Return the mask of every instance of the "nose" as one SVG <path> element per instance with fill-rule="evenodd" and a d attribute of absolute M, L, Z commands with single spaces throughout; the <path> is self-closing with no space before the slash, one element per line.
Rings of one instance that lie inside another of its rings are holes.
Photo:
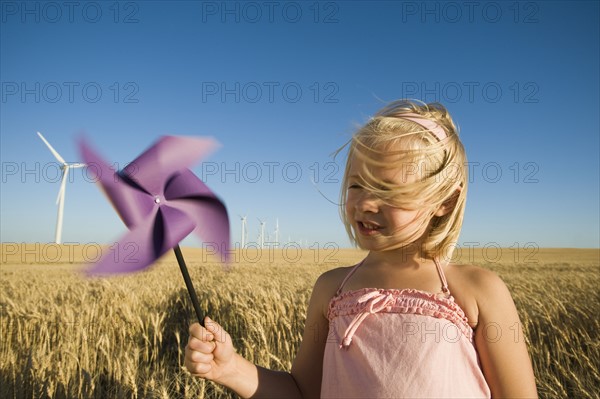
<path fill-rule="evenodd" d="M 377 213 L 379 209 L 381 200 L 374 194 L 366 190 L 361 190 L 361 193 L 357 196 L 355 205 L 355 209 L 361 212 L 366 212 Z"/>

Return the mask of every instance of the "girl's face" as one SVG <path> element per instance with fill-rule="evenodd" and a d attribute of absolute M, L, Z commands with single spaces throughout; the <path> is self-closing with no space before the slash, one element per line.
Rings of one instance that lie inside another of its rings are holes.
<path fill-rule="evenodd" d="M 360 175 L 364 174 L 365 162 L 354 154 L 350 159 L 346 203 L 346 216 L 354 231 L 356 239 L 363 249 L 378 251 L 395 249 L 417 241 L 427 230 L 431 217 L 426 215 L 432 210 L 427 208 L 416 210 L 406 210 L 387 204 L 370 191 L 364 188 L 364 180 Z M 397 185 L 407 184 L 416 180 L 416 175 L 407 173 L 410 168 L 396 168 L 369 166 L 371 173 L 382 181 Z M 396 161 L 390 156 L 384 156 L 377 159 L 389 165 Z"/>

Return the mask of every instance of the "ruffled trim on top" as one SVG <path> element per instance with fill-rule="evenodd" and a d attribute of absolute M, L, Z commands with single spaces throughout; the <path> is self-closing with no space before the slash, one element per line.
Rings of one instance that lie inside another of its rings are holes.
<path fill-rule="evenodd" d="M 416 314 L 444 319 L 448 320 L 457 326 L 465 337 L 471 342 L 473 338 L 473 330 L 468 323 L 468 318 L 463 310 L 455 301 L 453 296 L 442 293 L 436 294 L 414 289 L 390 289 L 362 288 L 362 289 L 347 291 L 333 297 L 329 303 L 328 314 L 328 320 L 332 321 L 336 316 L 355 315 L 364 311 L 368 305 L 367 303 L 359 303 L 357 299 L 369 292 L 377 292 L 388 295 L 390 294 L 395 297 L 395 303 L 388 306 L 379 312 L 391 313 Z"/>

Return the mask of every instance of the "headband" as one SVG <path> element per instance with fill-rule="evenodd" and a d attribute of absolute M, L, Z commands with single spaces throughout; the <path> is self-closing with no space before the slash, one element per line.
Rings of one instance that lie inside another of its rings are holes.
<path fill-rule="evenodd" d="M 436 137 L 440 142 L 449 136 L 444 129 L 438 124 L 418 114 L 412 113 L 404 113 L 402 114 L 397 114 L 394 116 L 404 119 L 412 121 L 418 124 L 426 129 L 436 136 Z M 462 187 L 460 182 L 455 184 L 453 190 L 462 191 Z"/>
<path fill-rule="evenodd" d="M 394 116 L 404 119 L 409 120 L 418 124 L 426 129 L 436 136 L 439 141 L 443 141 L 448 136 L 445 130 L 438 124 L 418 114 L 414 113 L 395 114 Z"/>

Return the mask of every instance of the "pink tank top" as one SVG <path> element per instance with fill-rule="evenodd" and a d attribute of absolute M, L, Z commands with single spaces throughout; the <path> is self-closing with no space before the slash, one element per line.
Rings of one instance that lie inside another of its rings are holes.
<path fill-rule="evenodd" d="M 324 354 L 321 398 L 491 398 L 490 390 L 481 370 L 473 338 L 474 333 L 463 310 L 456 303 L 450 293 L 442 267 L 436 258 L 435 262 L 442 284 L 442 293 L 435 294 L 413 289 L 387 289 L 365 288 L 341 293 L 345 283 L 363 262 L 355 266 L 348 274 L 330 302 L 328 311 L 329 331 Z"/>

